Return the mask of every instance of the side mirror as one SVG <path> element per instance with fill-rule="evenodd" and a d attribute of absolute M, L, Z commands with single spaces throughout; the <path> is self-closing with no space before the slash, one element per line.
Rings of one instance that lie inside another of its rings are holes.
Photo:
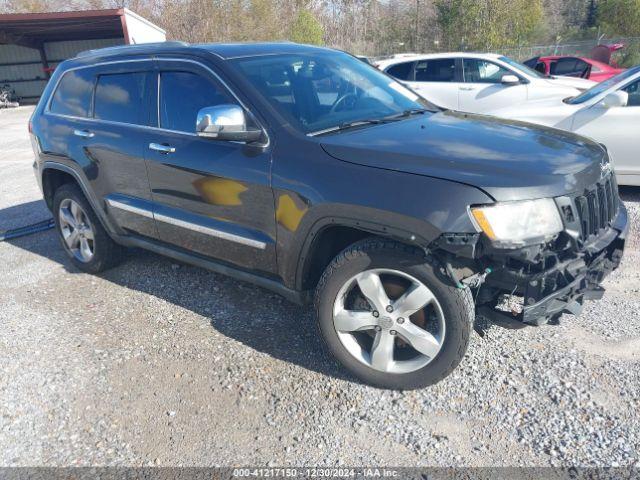
<path fill-rule="evenodd" d="M 222 105 L 202 108 L 198 113 L 196 123 L 196 132 L 198 136 L 222 141 L 255 142 L 260 140 L 263 132 L 259 129 L 248 128 L 246 124 L 246 119 L 244 111 L 240 106 L 233 104 L 224 104 Z"/>
<path fill-rule="evenodd" d="M 507 85 L 512 85 L 520 83 L 520 79 L 515 75 L 511 74 L 505 74 L 507 75 L 503 75 L 501 79 L 501 83 Z"/>
<path fill-rule="evenodd" d="M 610 93 L 605 96 L 600 103 L 604 108 L 623 107 L 627 105 L 628 101 L 628 92 L 618 90 Z"/>

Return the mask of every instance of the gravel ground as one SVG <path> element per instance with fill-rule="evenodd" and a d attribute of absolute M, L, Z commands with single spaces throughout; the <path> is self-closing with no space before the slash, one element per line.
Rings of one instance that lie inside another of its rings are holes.
<path fill-rule="evenodd" d="M 66 259 L 52 230 L 0 244 L 0 366 L 0 466 L 143 465 L 183 466 L 278 465 L 513 466 L 579 465 L 584 466 L 628 466 L 638 463 L 640 450 L 640 189 L 622 191 L 633 225 L 622 267 L 605 282 L 607 293 L 602 301 L 589 303 L 580 317 L 564 316 L 560 325 L 512 331 L 492 327 L 483 340 L 475 335 L 465 360 L 451 376 L 432 388 L 404 393 L 378 390 L 353 381 L 328 358 L 316 333 L 312 313 L 264 290 L 145 252 L 135 251 L 124 264 L 98 277 L 77 272 Z M 25 123 L 30 110 L 0 111 L 2 130 L 10 123 L 13 135 L 0 138 L 0 230 L 18 219 L 24 222 L 46 214 L 34 181 Z"/>

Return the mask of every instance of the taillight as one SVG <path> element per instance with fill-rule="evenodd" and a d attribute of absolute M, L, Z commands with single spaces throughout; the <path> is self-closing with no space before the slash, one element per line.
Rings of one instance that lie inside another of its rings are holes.
<path fill-rule="evenodd" d="M 32 122 L 33 121 L 29 120 L 28 125 L 28 131 L 29 133 L 33 133 L 33 127 Z"/>

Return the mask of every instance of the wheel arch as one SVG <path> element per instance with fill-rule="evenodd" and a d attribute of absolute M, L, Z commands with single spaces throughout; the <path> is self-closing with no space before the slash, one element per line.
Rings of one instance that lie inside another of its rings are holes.
<path fill-rule="evenodd" d="M 80 173 L 65 164 L 47 161 L 43 164 L 41 176 L 43 195 L 48 208 L 53 211 L 53 198 L 57 189 L 61 186 L 68 183 L 75 183 L 81 190 L 83 194 L 91 206 L 102 225 L 111 237 L 115 237 L 113 227 L 106 215 L 103 208 L 100 208 L 100 204 L 91 191 L 86 185 Z"/>
<path fill-rule="evenodd" d="M 424 231 L 419 234 L 410 232 L 400 227 L 352 218 L 331 216 L 318 219 L 307 232 L 297 248 L 290 252 L 291 258 L 297 259 L 292 271 L 290 280 L 297 290 L 306 291 L 314 289 L 324 270 L 334 257 L 347 247 L 367 237 L 375 237 L 386 238 L 409 246 L 420 247 L 428 244 L 438 236 L 431 232 L 425 238 Z M 298 255 L 294 254 L 297 249 Z"/>

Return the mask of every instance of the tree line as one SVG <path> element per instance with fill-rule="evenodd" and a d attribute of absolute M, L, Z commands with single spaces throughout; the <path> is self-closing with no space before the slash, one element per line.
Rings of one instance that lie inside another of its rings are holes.
<path fill-rule="evenodd" d="M 291 40 L 303 43 L 322 44 L 365 55 L 381 55 L 399 52 L 418 52 L 456 50 L 493 50 L 530 44 L 551 44 L 580 39 L 594 39 L 601 35 L 640 37 L 640 0 L 0 0 L 0 12 L 29 12 L 126 7 L 146 17 L 166 30 L 169 38 L 195 42 Z"/>

